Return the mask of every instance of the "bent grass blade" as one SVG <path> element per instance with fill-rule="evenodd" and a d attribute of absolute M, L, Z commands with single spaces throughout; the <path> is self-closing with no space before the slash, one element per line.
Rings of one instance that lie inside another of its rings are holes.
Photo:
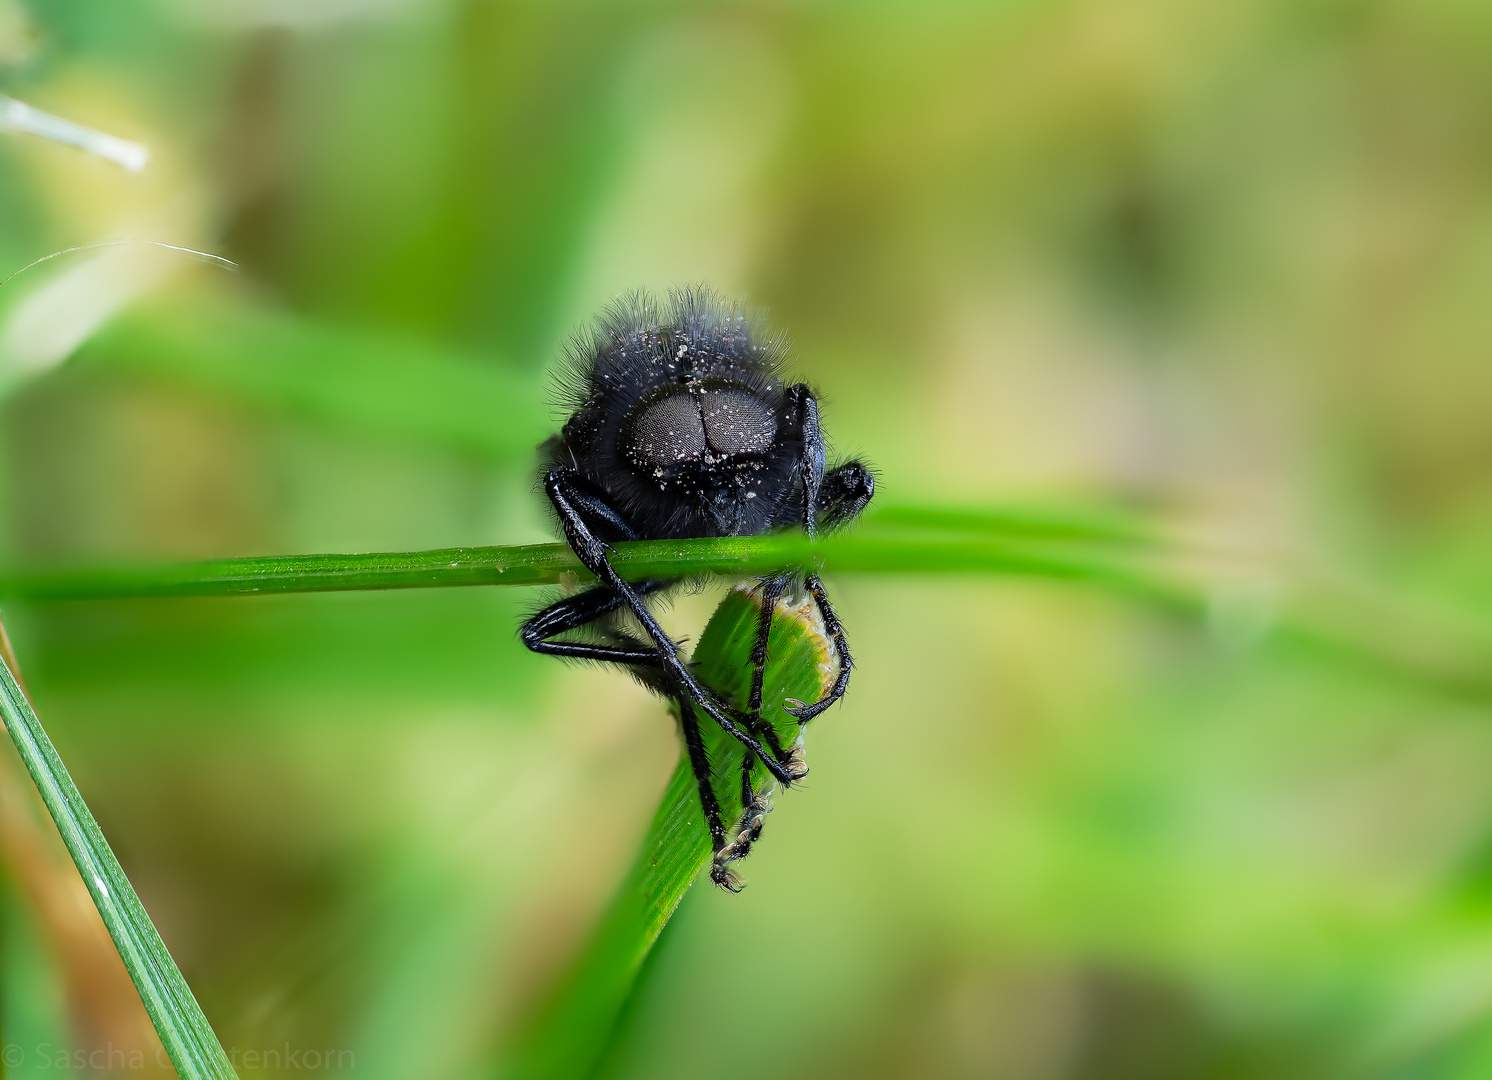
<path fill-rule="evenodd" d="M 143 907 L 93 817 L 7 664 L 0 660 L 0 715 L 58 830 L 119 953 L 167 1053 L 178 1074 L 186 1080 L 224 1080 L 237 1077 L 221 1045 Z"/>
<path fill-rule="evenodd" d="M 646 959 L 685 894 L 712 859 L 711 844 L 702 818 L 696 781 L 682 752 L 635 862 L 579 958 L 510 1055 L 502 1075 L 529 1080 L 590 1076 L 603 1063 Z M 787 698 L 814 701 L 826 693 L 835 673 L 832 649 L 811 606 L 778 602 L 763 693 L 763 716 L 773 720 L 784 746 L 791 746 L 801 736 L 796 722 L 783 711 Z M 708 684 L 744 709 L 751 673 L 750 659 L 760 608 L 760 597 L 741 584 L 730 591 L 707 625 L 692 656 L 695 666 Z M 713 781 L 728 834 L 741 813 L 740 785 L 741 747 L 705 718 L 701 729 L 711 758 Z"/>

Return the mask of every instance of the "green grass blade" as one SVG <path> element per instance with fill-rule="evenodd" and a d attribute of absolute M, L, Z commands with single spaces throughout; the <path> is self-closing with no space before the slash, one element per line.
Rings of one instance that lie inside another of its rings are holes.
<path fill-rule="evenodd" d="M 139 993 L 154 1026 L 178 1074 L 186 1080 L 218 1080 L 236 1075 L 191 991 L 170 956 L 93 817 L 7 665 L 0 661 L 0 714 L 57 827 Z"/>
<path fill-rule="evenodd" d="M 236 595 L 490 585 L 537 585 L 592 578 L 565 545 L 545 544 L 524 546 L 456 548 L 419 552 L 256 557 L 154 565 L 0 572 L 0 594 L 25 600 L 59 600 Z M 706 574 L 747 575 L 810 562 L 828 571 L 902 573 L 1001 573 L 1101 583 L 1170 603 L 1185 603 L 1185 594 L 1135 567 L 1124 557 L 1056 543 L 1018 542 L 953 534 L 951 538 L 894 536 L 867 530 L 810 541 L 799 535 L 617 543 L 613 563 L 628 578 Z"/>
<path fill-rule="evenodd" d="M 1177 545 L 1104 538 L 1102 527 L 1083 535 L 1006 535 L 998 513 L 939 512 L 892 509 L 893 524 L 886 524 L 884 513 L 855 530 L 810 541 L 794 531 L 771 536 L 617 543 L 611 562 L 628 578 L 759 575 L 795 565 L 842 573 L 995 575 L 1065 582 L 1126 597 L 1191 619 L 1216 615 L 1220 581 L 1183 568 L 1188 549 Z M 592 580 L 565 544 L 541 544 L 390 553 L 271 556 L 169 564 L 0 571 L 0 597 L 33 601 L 226 596 L 496 585 L 539 585 Z M 1350 597 L 1302 590 L 1270 601 L 1255 636 L 1296 643 L 1422 686 L 1479 700 L 1492 697 L 1492 642 L 1475 629 L 1451 624 L 1423 627 L 1390 595 L 1366 609 Z M 1264 565 L 1242 563 L 1253 577 L 1284 578 Z"/>
<path fill-rule="evenodd" d="M 511 1056 L 505 1075 L 531 1080 L 586 1077 L 601 1064 L 639 973 L 656 940 L 692 884 L 711 861 L 711 847 L 700 809 L 698 790 L 687 761 L 682 754 L 636 860 L 582 955 Z M 799 738 L 798 724 L 783 712 L 784 699 L 817 700 L 827 690 L 834 672 L 831 648 L 809 607 L 778 604 L 763 697 L 763 715 L 774 720 L 785 747 Z M 760 606 L 759 597 L 740 585 L 726 596 L 706 627 L 692 656 L 705 681 L 744 708 L 751 673 L 750 660 Z M 739 781 L 742 748 L 705 718 L 701 728 L 711 759 L 714 785 L 728 832 L 741 812 Z"/>

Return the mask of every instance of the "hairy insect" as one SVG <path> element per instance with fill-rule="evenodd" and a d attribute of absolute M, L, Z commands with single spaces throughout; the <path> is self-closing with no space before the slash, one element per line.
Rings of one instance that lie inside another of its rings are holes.
<path fill-rule="evenodd" d="M 785 385 L 780 375 L 788 349 L 782 337 L 766 334 L 759 320 L 703 288 L 675 290 L 663 306 L 641 292 L 624 298 L 602 313 L 592 330 L 571 342 L 562 377 L 565 405 L 572 411 L 560 434 L 544 445 L 541 477 L 568 544 L 600 584 L 544 608 L 522 626 L 522 641 L 537 653 L 623 664 L 647 687 L 676 700 L 686 747 L 713 845 L 712 881 L 734 892 L 740 887 L 728 864 L 745 856 L 759 836 L 768 804 L 752 782 L 756 763 L 784 786 L 802 779 L 808 770 L 795 750 L 785 750 L 773 727 L 760 716 L 772 616 L 778 598 L 799 585 L 800 571 L 785 570 L 761 580 L 761 615 L 751 659 L 753 671 L 747 711 L 737 710 L 702 682 L 649 610 L 648 599 L 682 583 L 678 577 L 625 581 L 606 558 L 613 541 L 755 535 L 796 527 L 810 535 L 858 517 L 874 493 L 874 473 L 859 460 L 828 469 L 816 398 L 804 384 Z M 726 834 L 699 726 L 700 712 L 743 746 L 741 820 Z M 839 670 L 823 699 L 786 708 L 801 726 L 844 695 L 853 663 L 845 635 L 816 573 L 800 576 L 834 645 Z M 629 611 L 641 632 L 615 626 L 615 616 Z M 590 638 L 558 637 L 599 624 L 606 629 Z"/>

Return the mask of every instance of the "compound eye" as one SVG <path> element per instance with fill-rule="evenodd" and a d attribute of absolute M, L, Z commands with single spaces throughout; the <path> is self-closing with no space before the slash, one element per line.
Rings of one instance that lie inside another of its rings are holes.
<path fill-rule="evenodd" d="M 623 437 L 626 455 L 637 465 L 645 470 L 666 469 L 688 460 L 698 460 L 707 452 L 706 435 L 695 400 L 686 391 L 664 397 L 644 406 L 643 411 L 628 423 Z"/>
<path fill-rule="evenodd" d="M 750 392 L 733 388 L 705 389 L 699 396 L 704 429 L 710 448 L 720 457 L 767 452 L 771 447 L 777 431 L 776 418 L 768 405 Z"/>

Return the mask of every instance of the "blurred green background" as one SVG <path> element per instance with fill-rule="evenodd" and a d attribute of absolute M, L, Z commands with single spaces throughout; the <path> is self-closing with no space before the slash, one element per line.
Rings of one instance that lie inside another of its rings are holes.
<path fill-rule="evenodd" d="M 0 92 L 151 147 L 141 174 L 29 136 L 0 134 L 0 276 L 48 252 L 109 237 L 145 237 L 229 256 L 237 274 L 137 244 L 57 258 L 0 288 L 0 551 L 5 565 L 535 542 L 550 535 L 532 486 L 533 446 L 552 429 L 544 373 L 570 331 L 619 291 L 701 281 L 761 306 L 796 340 L 797 372 L 822 387 L 834 445 L 877 463 L 885 503 L 1112 505 L 1248 558 L 1199 624 L 1087 589 L 990 577 L 842 575 L 830 582 L 861 664 L 846 702 L 809 729 L 810 782 L 779 800 L 738 898 L 696 887 L 665 937 L 604 1074 L 610 1077 L 1431 1078 L 1492 1077 L 1492 698 L 1267 635 L 1276 597 L 1296 579 L 1376 598 L 1372 616 L 1338 613 L 1434 667 L 1443 639 L 1492 644 L 1492 6 L 1473 0 L 1009 0 L 987 3 L 500 3 L 481 0 L 0 0 Z M 492 1074 L 624 871 L 678 752 L 666 711 L 619 673 L 565 666 L 520 650 L 516 620 L 548 595 L 524 589 L 5 606 L 38 710 L 242 1076 L 269 1075 L 246 1051 L 332 1049 L 349 1075 L 440 1080 Z M 36 1050 L 153 1047 L 120 977 L 88 969 L 89 913 L 70 910 L 52 849 L 18 840 L 28 807 L 10 761 L 9 841 L 0 852 L 0 1027 L 12 1076 L 92 1074 Z M 696 635 L 719 593 L 676 602 L 674 624 Z"/>

